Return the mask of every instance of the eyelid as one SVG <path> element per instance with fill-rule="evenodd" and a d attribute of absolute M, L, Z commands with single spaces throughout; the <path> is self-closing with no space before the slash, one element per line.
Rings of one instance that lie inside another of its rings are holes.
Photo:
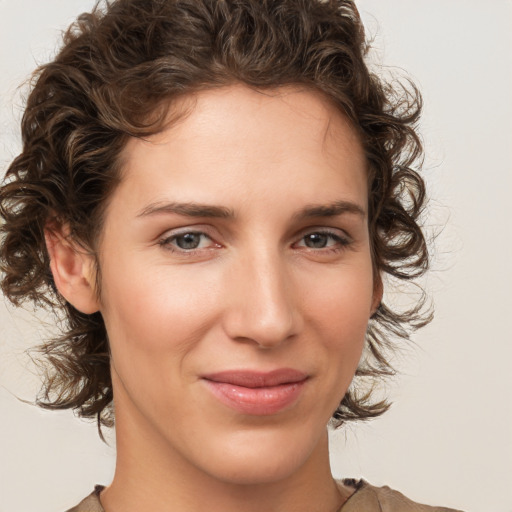
<path fill-rule="evenodd" d="M 298 238 L 301 239 L 309 234 L 314 234 L 316 233 L 325 235 L 329 235 L 334 237 L 343 239 L 347 241 L 351 241 L 354 239 L 344 229 L 331 227 L 327 226 L 312 226 L 302 230 L 299 234 Z"/>
<path fill-rule="evenodd" d="M 165 233 L 158 237 L 158 244 L 167 250 L 181 254 L 190 255 L 200 252 L 222 247 L 222 245 L 216 241 L 204 226 L 187 226 L 184 227 L 166 231 Z M 186 235 L 187 234 L 200 235 L 209 239 L 212 243 L 207 247 L 188 249 L 182 249 L 171 243 L 181 236 Z"/>
<path fill-rule="evenodd" d="M 322 226 L 323 227 L 309 227 L 301 232 L 297 241 L 293 244 L 294 246 L 303 241 L 306 236 L 314 234 L 320 234 L 325 236 L 329 236 L 337 242 L 336 244 L 318 248 L 307 247 L 305 244 L 298 247 L 317 253 L 324 252 L 322 253 L 333 252 L 340 252 L 348 248 L 353 242 L 352 238 L 346 231 L 339 228 L 334 228 Z"/>
<path fill-rule="evenodd" d="M 190 225 L 168 230 L 158 237 L 157 243 L 165 249 L 179 254 L 190 255 L 223 247 L 223 245 L 217 241 L 215 235 L 211 234 L 211 229 L 204 225 Z M 319 248 L 307 247 L 305 244 L 298 246 L 309 251 L 320 252 L 331 252 L 342 251 L 352 244 L 353 239 L 344 229 L 325 226 L 309 226 L 302 230 L 294 237 L 296 241 L 291 245 L 297 247 L 299 243 L 303 242 L 305 237 L 312 234 L 319 234 L 330 237 L 337 242 L 334 244 Z M 187 234 L 201 235 L 209 239 L 211 243 L 206 247 L 187 249 L 183 249 L 172 243 L 177 238 Z"/>

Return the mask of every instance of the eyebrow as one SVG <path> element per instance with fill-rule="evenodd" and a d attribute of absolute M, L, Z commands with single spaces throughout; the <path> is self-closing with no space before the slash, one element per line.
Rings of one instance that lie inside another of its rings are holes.
<path fill-rule="evenodd" d="M 191 202 L 182 203 L 174 202 L 159 202 L 148 205 L 136 217 L 143 217 L 164 214 L 175 214 L 189 217 L 218 218 L 231 219 L 235 218 L 234 210 L 221 206 L 210 205 Z M 302 220 L 310 218 L 327 217 L 333 217 L 348 213 L 355 214 L 364 218 L 366 214 L 365 210 L 357 204 L 349 201 L 341 200 L 328 204 L 308 205 L 298 211 L 293 216 L 294 220 Z"/>
<path fill-rule="evenodd" d="M 364 218 L 366 217 L 366 211 L 359 205 L 350 201 L 340 200 L 329 204 L 309 205 L 303 208 L 294 215 L 295 220 L 300 220 L 318 217 L 333 217 L 348 213 L 357 215 Z"/>
<path fill-rule="evenodd" d="M 171 202 L 167 203 L 160 202 L 151 204 L 144 208 L 136 217 L 143 217 L 161 214 L 176 214 L 184 216 L 193 217 L 222 218 L 235 218 L 234 212 L 230 209 L 222 206 L 208 205 L 190 202 L 184 203 Z"/>

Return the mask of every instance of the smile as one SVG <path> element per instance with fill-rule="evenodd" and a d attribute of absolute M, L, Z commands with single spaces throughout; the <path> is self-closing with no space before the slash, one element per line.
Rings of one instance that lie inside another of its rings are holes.
<path fill-rule="evenodd" d="M 291 369 L 281 369 L 266 373 L 247 371 L 228 371 L 202 376 L 207 387 L 218 400 L 225 405 L 243 414 L 256 415 L 270 415 L 275 414 L 293 405 L 299 397 L 308 379 L 307 374 Z"/>

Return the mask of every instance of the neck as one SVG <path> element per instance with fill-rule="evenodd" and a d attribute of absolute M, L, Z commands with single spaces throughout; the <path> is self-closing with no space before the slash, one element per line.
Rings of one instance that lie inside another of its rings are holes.
<path fill-rule="evenodd" d="M 240 512 L 309 512 L 313 511 L 336 512 L 349 496 L 337 486 L 331 475 L 329 462 L 327 429 L 315 447 L 309 458 L 293 472 L 277 480 L 258 482 L 243 482 L 219 479 L 194 466 L 144 423 L 143 419 L 138 419 L 121 408 L 116 407 L 117 462 L 115 475 L 112 484 L 101 493 L 101 502 L 107 512 L 133 512 L 143 510 L 158 512 L 178 511 L 183 512 Z"/>

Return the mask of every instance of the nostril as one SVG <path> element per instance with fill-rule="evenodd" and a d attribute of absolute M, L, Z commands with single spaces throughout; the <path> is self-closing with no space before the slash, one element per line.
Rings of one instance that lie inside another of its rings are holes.
<path fill-rule="evenodd" d="M 224 327 L 227 334 L 233 339 L 239 342 L 252 343 L 256 344 L 260 349 L 269 349 L 277 347 L 294 336 L 299 332 L 299 323 L 297 313 L 291 310 L 291 308 L 277 310 L 273 308 L 259 311 L 253 306 L 249 304 L 239 304 L 226 314 L 224 322 Z"/>

